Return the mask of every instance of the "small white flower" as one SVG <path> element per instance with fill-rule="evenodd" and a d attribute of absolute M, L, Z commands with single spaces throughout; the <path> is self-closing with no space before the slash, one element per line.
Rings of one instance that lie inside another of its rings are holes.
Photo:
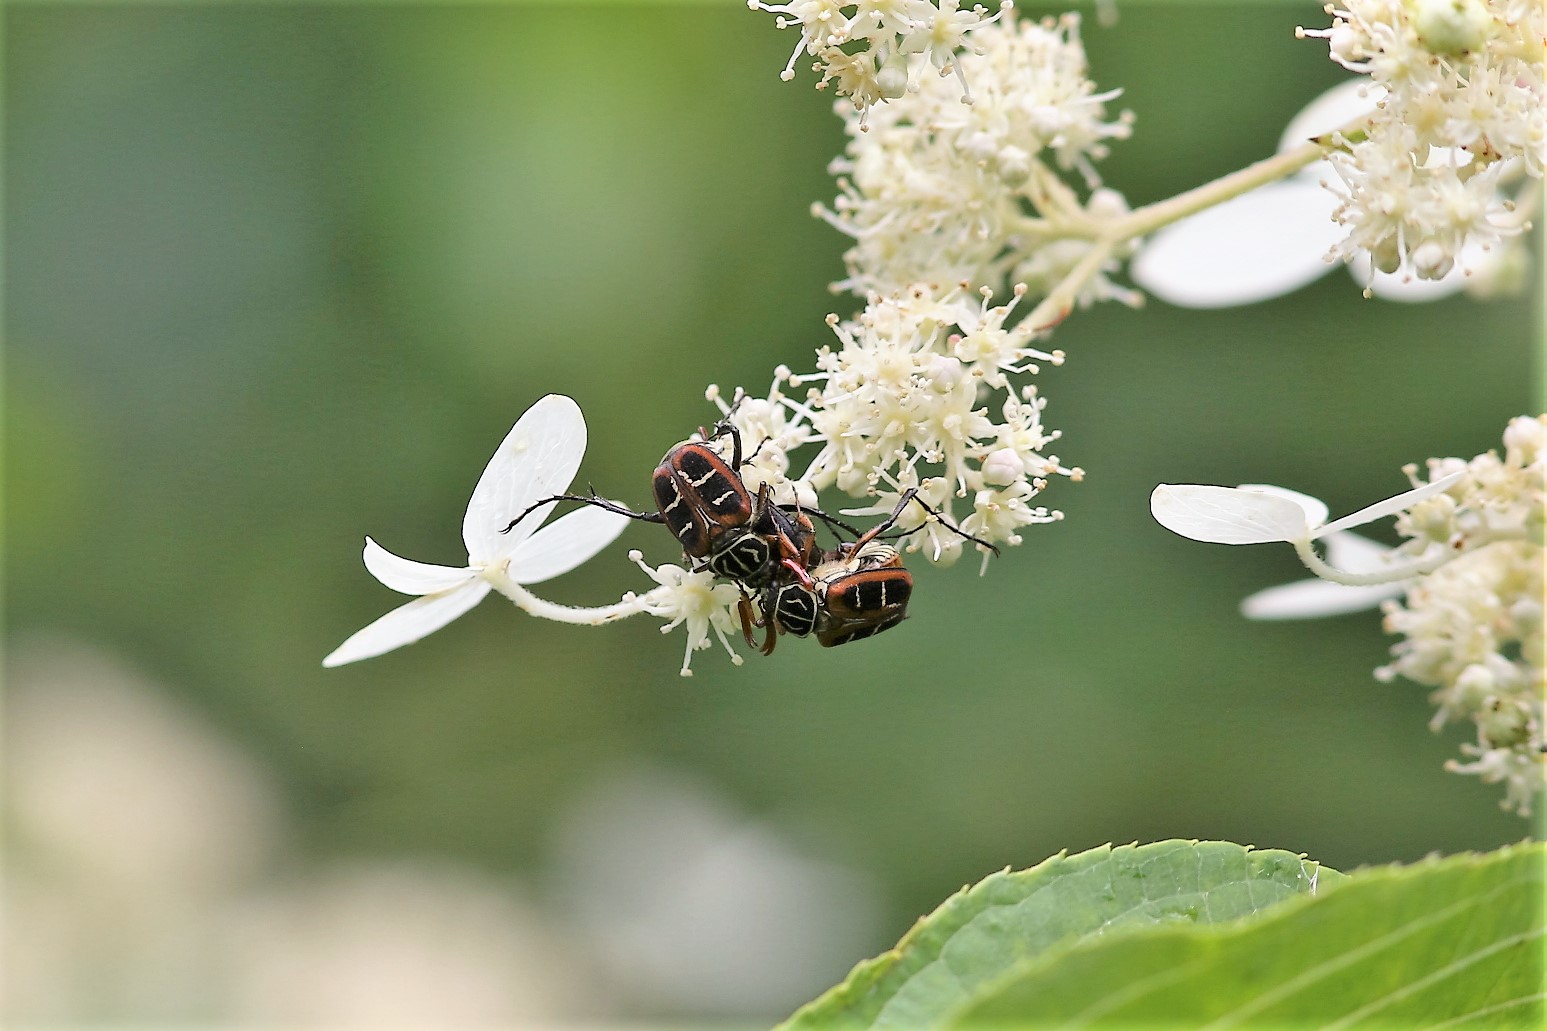
<path fill-rule="evenodd" d="M 1338 180 L 1327 183 L 1340 200 L 1333 217 L 1348 231 L 1335 250 L 1346 262 L 1359 256 L 1368 269 L 1402 273 L 1421 279 L 1441 279 L 1458 264 L 1468 243 L 1488 250 L 1520 236 L 1528 224 L 1504 185 L 1527 176 L 1540 180 L 1547 157 L 1547 87 L 1544 83 L 1542 49 L 1547 23 L 1542 4 L 1510 0 L 1345 0 L 1344 6 L 1328 5 L 1334 24 L 1326 30 L 1300 30 L 1300 36 L 1328 38 L 1331 59 L 1352 71 L 1368 75 L 1380 102 L 1361 132 L 1335 138 L 1340 148 L 1329 156 Z"/>
<path fill-rule="evenodd" d="M 836 95 L 849 98 L 859 109 L 903 95 L 917 79 L 926 79 L 929 68 L 944 76 L 954 72 L 959 82 L 959 97 L 966 97 L 966 82 L 957 58 L 963 50 L 977 51 L 968 34 L 998 20 L 1001 13 L 1012 6 L 1007 0 L 992 14 L 980 4 L 963 11 L 957 0 L 889 0 L 883 4 L 850 0 L 793 0 L 779 4 L 748 0 L 748 8 L 777 14 L 777 28 L 799 27 L 802 33 L 780 77 L 787 82 L 795 77 L 795 65 L 803 52 L 817 59 L 812 69 L 822 74 L 821 89 L 834 82 Z"/>
<path fill-rule="evenodd" d="M 540 583 L 576 568 L 614 540 L 629 520 L 625 517 L 593 507 L 580 508 L 538 531 L 553 505 L 534 511 L 508 533 L 502 532 L 510 521 L 538 500 L 567 490 L 585 452 L 586 428 L 579 406 L 567 396 L 549 395 L 539 400 L 520 418 L 491 458 L 469 500 L 463 523 L 463 536 L 468 555 L 467 566 L 458 568 L 411 561 L 392 554 L 367 537 L 363 557 L 367 569 L 388 588 L 417 598 L 391 611 L 351 636 L 322 661 L 327 668 L 379 655 L 423 638 L 472 608 L 495 588 L 522 605 L 529 597 L 518 585 Z"/>
<path fill-rule="evenodd" d="M 670 563 L 652 567 L 646 564 L 640 551 L 631 551 L 628 557 L 659 585 L 636 600 L 640 610 L 668 621 L 660 630 L 665 633 L 685 624 L 688 636 L 681 676 L 692 676 L 690 665 L 693 652 L 709 648 L 711 632 L 717 637 L 735 665 L 741 665 L 744 659 L 733 650 L 727 635 L 739 632 L 739 618 L 734 614 L 741 598 L 740 592 L 735 585 L 718 579 L 708 570 L 691 571 Z"/>

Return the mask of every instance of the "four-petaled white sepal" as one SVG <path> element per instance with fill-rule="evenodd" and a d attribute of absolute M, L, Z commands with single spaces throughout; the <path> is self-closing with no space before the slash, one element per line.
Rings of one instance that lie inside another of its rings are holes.
<path fill-rule="evenodd" d="M 417 597 L 356 632 L 322 661 L 328 668 L 378 655 L 418 640 L 450 622 L 477 604 L 494 588 L 513 592 L 512 585 L 536 584 L 578 567 L 618 537 L 628 517 L 590 507 L 579 509 L 538 530 L 553 505 L 534 510 L 506 534 L 503 529 L 537 500 L 564 492 L 572 482 L 586 447 L 586 428 L 579 406 L 569 397 L 549 395 L 536 402 L 515 424 L 487 465 L 469 501 L 462 527 L 469 562 L 461 569 L 400 558 L 366 537 L 363 559 L 369 572 L 388 588 Z"/>

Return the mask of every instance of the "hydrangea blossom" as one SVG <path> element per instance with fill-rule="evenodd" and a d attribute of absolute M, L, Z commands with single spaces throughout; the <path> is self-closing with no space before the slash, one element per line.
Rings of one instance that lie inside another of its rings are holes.
<path fill-rule="evenodd" d="M 993 306 L 986 288 L 977 296 L 960 286 L 939 299 L 924 291 L 871 298 L 866 311 L 855 320 L 827 319 L 841 346 L 818 351 L 816 372 L 797 375 L 781 368 L 767 397 L 724 402 L 717 386 L 707 392 L 752 447 L 743 472 L 749 483 L 770 483 L 776 502 L 807 504 L 829 486 L 872 501 L 867 507 L 844 509 L 844 514 L 888 516 L 907 489 L 964 531 L 992 543 L 1020 544 L 1019 528 L 1060 519 L 1062 514 L 1032 503 L 1054 475 L 1082 479 L 1082 470 L 1065 466 L 1048 448 L 1061 434 L 1042 425 L 1044 401 L 1034 385 L 1018 386 L 1010 377 L 1038 372 L 1041 363 L 1061 365 L 1064 354 L 1031 346 L 1035 334 L 1025 322 L 1006 325 L 1026 289 L 1018 287 L 1009 303 Z M 909 547 L 942 565 L 957 559 L 964 539 L 915 506 L 902 514 L 901 530 L 918 532 Z M 809 444 L 821 447 L 797 475 L 790 451 Z M 782 390 L 810 384 L 802 401 Z"/>
<path fill-rule="evenodd" d="M 748 8 L 776 14 L 779 29 L 798 26 L 801 35 L 780 77 L 788 82 L 795 77 L 795 66 L 803 52 L 817 59 L 812 69 L 822 75 L 818 89 L 833 84 L 835 95 L 848 98 L 861 111 L 883 100 L 897 98 L 930 77 L 956 75 L 959 98 L 967 95 L 967 80 L 957 59 L 960 51 L 978 49 L 967 36 L 1001 17 L 980 5 L 963 10 L 958 0 L 892 0 L 883 4 L 847 0 L 794 0 L 781 4 L 748 0 Z M 999 12 L 1010 9 L 1010 0 L 1003 0 Z"/>
<path fill-rule="evenodd" d="M 1321 502 L 1280 488 L 1160 485 L 1152 496 L 1152 512 L 1161 524 L 1186 537 L 1218 543 L 1290 542 L 1320 581 L 1271 589 L 1247 599 L 1242 608 L 1256 619 L 1332 614 L 1382 604 L 1385 630 L 1403 637 L 1392 649 L 1393 661 L 1375 671 L 1383 682 L 1402 676 L 1435 689 L 1435 729 L 1456 718 L 1473 721 L 1477 738 L 1461 748 L 1471 761 L 1446 767 L 1506 785 L 1503 805 L 1526 815 L 1542 786 L 1547 740 L 1544 736 L 1543 570 L 1547 453 L 1547 416 L 1515 418 L 1505 430 L 1503 456 L 1493 450 L 1472 459 L 1430 459 L 1425 480 L 1414 465 L 1404 469 L 1414 488 L 1329 524 Z M 1394 514 L 1403 543 L 1389 550 L 1345 532 L 1348 528 Z M 1328 541 L 1326 561 L 1314 552 L 1312 540 Z"/>
<path fill-rule="evenodd" d="M 1126 138 L 1131 132 L 1131 115 L 1108 119 L 1104 105 L 1120 91 L 1098 92 L 1089 78 L 1076 15 L 1039 23 L 1009 14 L 975 32 L 974 103 L 964 106 L 956 89 L 932 77 L 919 82 L 916 90 L 871 111 L 850 103 L 838 105 L 851 141 L 830 168 L 839 178 L 839 195 L 830 209 L 818 206 L 815 211 L 856 242 L 844 256 L 849 277 L 838 285 L 857 294 L 899 292 L 924 282 L 948 286 L 962 280 L 1002 292 L 1009 282 L 1024 282 L 1040 297 L 1089 251 L 1092 222 L 1127 211 L 1117 193 L 1101 189 L 1094 163 L 1107 154 L 1107 140 Z M 1102 275 L 1091 282 L 1089 298 L 1131 298 Z M 1059 177 L 1064 171 L 1077 174 L 1091 193 L 1084 201 Z"/>
<path fill-rule="evenodd" d="M 1349 70 L 1369 76 L 1378 104 L 1363 133 L 1341 138 L 1341 149 L 1330 156 L 1336 179 L 1328 183 L 1340 199 L 1334 217 L 1347 231 L 1336 252 L 1346 260 L 1367 252 L 1372 268 L 1391 273 L 1401 269 L 1423 280 L 1444 277 L 1459 260 L 1467 243 L 1489 248 L 1527 228 L 1527 213 L 1516 208 L 1507 186 L 1523 177 L 1541 179 L 1547 156 L 1547 89 L 1544 85 L 1543 44 L 1547 13 L 1535 0 L 1346 0 L 1345 6 L 1328 5 L 1333 25 L 1323 30 L 1300 30 L 1301 35 L 1327 39 L 1332 59 Z"/>
<path fill-rule="evenodd" d="M 1139 296 L 1108 279 L 1129 247 L 1127 230 L 1108 231 L 1129 213 L 1122 195 L 1102 186 L 1094 164 L 1106 154 L 1108 141 L 1129 135 L 1131 115 L 1108 118 L 1105 106 L 1118 92 L 1099 92 L 1089 78 L 1076 15 L 1034 22 L 1007 11 L 971 25 L 975 92 L 965 105 L 959 87 L 932 76 L 914 77 L 880 106 L 857 95 L 836 105 L 850 138 L 844 156 L 833 162 L 840 196 L 815 212 L 856 242 L 845 255 L 848 277 L 838 285 L 864 298 L 866 308 L 852 318 L 827 317 L 838 343 L 818 349 L 815 371 L 794 374 L 781 366 L 766 397 L 724 397 L 711 385 L 709 396 L 750 444 L 743 475 L 750 487 L 768 483 L 777 502 L 814 505 L 820 492 L 834 487 L 867 503 L 843 513 L 887 518 L 908 493 L 924 503 L 899 512 L 911 548 L 942 564 L 956 560 L 964 545 L 958 529 L 992 544 L 1021 542 L 1020 528 L 1062 518 L 1036 501 L 1053 476 L 1082 477 L 1048 450 L 1060 434 L 1043 426 L 1044 398 L 1021 378 L 1065 357 L 1032 342 L 1073 307 L 1111 298 L 1137 304 Z M 832 6 L 793 4 L 773 9 L 802 20 L 806 42 L 847 40 L 858 26 L 893 23 L 863 4 L 849 21 Z M 1029 313 L 1018 305 L 1027 294 L 1042 302 Z M 794 454 L 809 445 L 817 450 L 811 459 Z"/>
<path fill-rule="evenodd" d="M 1326 187 L 1338 178 L 1332 163 L 1323 158 L 1280 182 L 1272 182 L 1162 229 L 1146 241 L 1129 268 L 1136 283 L 1159 298 L 1182 307 L 1213 308 L 1255 303 L 1289 293 L 1321 278 L 1336 266 L 1346 232 L 1336 219 L 1341 201 Z M 1528 260 L 1522 235 L 1517 234 L 1487 245 L 1476 239 L 1466 242 L 1450 271 L 1437 278 L 1418 278 L 1412 270 L 1381 271 L 1365 253 L 1356 251 L 1344 264 L 1355 281 L 1371 296 L 1402 302 L 1427 302 L 1463 291 L 1481 298 L 1519 291 Z M 1374 114 L 1381 92 L 1362 78 L 1337 84 L 1311 102 L 1289 122 L 1280 139 L 1279 154 Z"/>

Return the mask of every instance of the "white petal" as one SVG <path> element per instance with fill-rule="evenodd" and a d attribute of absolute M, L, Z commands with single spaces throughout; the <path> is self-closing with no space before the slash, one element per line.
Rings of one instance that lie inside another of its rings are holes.
<path fill-rule="evenodd" d="M 1362 536 L 1346 531 L 1336 531 L 1326 535 L 1325 542 L 1328 564 L 1344 572 L 1361 573 L 1373 572 L 1387 565 L 1394 549 Z"/>
<path fill-rule="evenodd" d="M 411 595 L 424 595 L 445 591 L 475 578 L 477 574 L 469 568 L 455 568 L 404 559 L 388 551 L 367 536 L 362 559 L 369 572 L 384 585 L 400 593 Z"/>
<path fill-rule="evenodd" d="M 463 536 L 472 563 L 492 563 L 508 555 L 546 519 L 547 510 L 535 511 L 507 535 L 499 532 L 536 500 L 565 491 L 573 480 L 586 447 L 586 427 L 580 410 L 575 401 L 563 395 L 547 395 L 532 405 L 509 432 L 489 462 L 471 496 L 464 520 Z"/>
<path fill-rule="evenodd" d="M 1466 475 L 1466 470 L 1461 470 L 1443 478 L 1376 503 L 1349 515 L 1322 526 L 1315 532 L 1314 537 L 1319 538 L 1338 531 L 1361 525 L 1401 511 L 1425 499 L 1443 492 Z"/>
<path fill-rule="evenodd" d="M 587 506 L 567 514 L 539 530 L 520 544 L 510 560 L 509 573 L 517 583 L 527 585 L 540 583 L 569 571 L 584 563 L 617 538 L 629 521 L 628 517 L 591 506 Z"/>
<path fill-rule="evenodd" d="M 1292 500 L 1257 491 L 1206 485 L 1162 485 L 1155 487 L 1151 500 L 1152 515 L 1161 525 L 1185 537 L 1213 543 L 1240 544 L 1295 540 L 1304 537 L 1308 531 L 1303 508 Z"/>
<path fill-rule="evenodd" d="M 1300 506 L 1305 514 L 1306 525 L 1310 527 L 1318 527 L 1326 521 L 1330 511 L 1325 503 L 1314 497 L 1290 489 L 1268 484 L 1240 484 L 1240 489 L 1253 491 L 1281 497 L 1294 502 Z"/>
<path fill-rule="evenodd" d="M 1362 115 L 1374 113 L 1376 103 L 1385 93 L 1384 88 L 1375 84 L 1365 75 L 1344 81 L 1322 93 L 1292 118 L 1285 128 L 1278 147 L 1281 153 L 1347 124 Z"/>
<path fill-rule="evenodd" d="M 1135 282 L 1163 300 L 1182 307 L 1211 308 L 1247 304 L 1283 295 L 1318 279 L 1333 267 L 1323 258 L 1346 232 L 1330 219 L 1337 199 L 1314 179 L 1296 178 L 1268 185 L 1183 220 L 1156 233 L 1133 260 L 1130 271 Z"/>
<path fill-rule="evenodd" d="M 490 584 L 480 580 L 448 591 L 418 598 L 390 611 L 351 636 L 323 660 L 324 667 L 333 667 L 382 654 L 418 640 L 447 624 L 473 607 L 490 591 Z"/>
<path fill-rule="evenodd" d="M 1339 615 L 1373 608 L 1385 599 L 1400 596 L 1405 589 L 1405 582 L 1364 586 L 1348 586 L 1318 579 L 1309 579 L 1271 588 L 1255 593 L 1242 601 L 1241 610 L 1246 617 L 1261 620 L 1306 618 Z"/>

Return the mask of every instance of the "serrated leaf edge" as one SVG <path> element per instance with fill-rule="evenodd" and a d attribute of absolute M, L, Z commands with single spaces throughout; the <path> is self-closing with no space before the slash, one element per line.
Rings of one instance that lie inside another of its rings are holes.
<path fill-rule="evenodd" d="M 1323 902 L 1330 892 L 1324 891 L 1289 897 L 1263 911 L 1223 923 L 1176 926 L 1135 925 L 1099 938 L 1084 937 L 1052 946 L 1032 958 L 1011 967 L 982 986 L 977 998 L 963 1003 L 942 1018 L 940 1027 L 957 1026 L 965 1013 L 1017 979 L 1035 974 L 1040 967 L 1053 965 L 1069 955 L 1085 949 L 1104 947 L 1114 941 L 1150 936 L 1157 937 L 1175 936 L 1228 938 L 1254 926 L 1293 918 L 1299 909 Z M 1393 863 L 1359 868 L 1331 882 L 1333 892 L 1377 880 L 1391 880 L 1418 876 L 1436 867 L 1508 862 L 1516 853 L 1534 851 L 1547 862 L 1547 843 L 1527 840 L 1489 852 L 1470 851 L 1447 856 L 1431 854 L 1411 863 Z M 1066 1022 L 1060 1027 L 1078 1027 L 1100 1018 L 1100 1013 L 1087 1011 L 1089 1018 Z M 1523 1005 L 1547 994 L 1508 1001 Z M 1102 1003 L 1124 1002 L 1115 995 L 1102 999 Z M 1490 893 L 1523 882 L 1516 879 Z M 1167 980 L 1186 973 L 1167 971 Z M 1226 1027 L 1218 1020 L 1208 1027 Z M 1530 937 L 1542 937 L 1545 932 L 1540 930 Z M 1455 909 L 1459 902 L 1441 912 Z"/>
<path fill-rule="evenodd" d="M 1136 852 L 1170 847 L 1227 846 L 1242 849 L 1243 856 L 1278 854 L 1294 858 L 1300 863 L 1302 875 L 1310 882 L 1312 895 L 1318 890 L 1320 874 L 1324 871 L 1342 877 L 1339 872 L 1299 853 L 1273 848 L 1265 849 L 1222 840 L 1171 838 L 1141 844 L 1135 841 L 1122 845 L 1107 843 L 1072 854 L 1065 848 L 1030 867 L 1016 871 L 1007 866 L 959 889 L 914 922 L 894 946 L 875 956 L 858 962 L 843 980 L 802 1006 L 777 1026 L 776 1031 L 784 1031 L 797 1025 L 808 1012 L 829 1005 L 860 1002 L 886 973 L 905 959 L 919 937 L 931 929 L 937 919 L 945 919 L 950 910 L 965 903 L 971 896 L 989 891 L 1006 878 L 1029 881 L 1049 876 L 1056 866 L 1065 863 L 1095 862 L 1120 852 Z M 1038 957 L 1015 969 L 1027 969 L 1045 955 L 1059 954 L 1091 938 L 1083 934 L 1068 942 L 1052 944 Z M 1137 926 L 1102 932 L 1103 940 L 1141 928 Z M 980 914 L 975 913 L 951 932 L 952 936 L 969 925 Z M 1274 904 L 1272 908 L 1295 900 L 1290 897 Z"/>

